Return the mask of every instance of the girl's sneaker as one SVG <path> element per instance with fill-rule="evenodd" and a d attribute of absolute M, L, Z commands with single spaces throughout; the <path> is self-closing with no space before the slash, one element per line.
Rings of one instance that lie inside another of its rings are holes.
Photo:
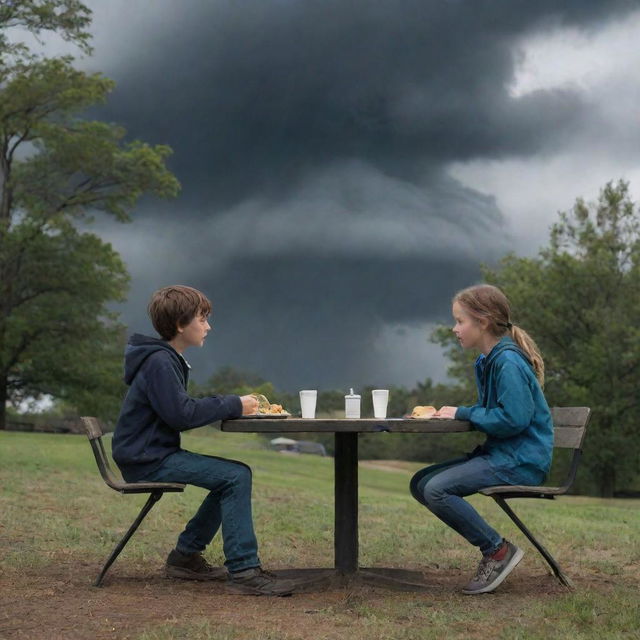
<path fill-rule="evenodd" d="M 492 592 L 501 584 L 522 559 L 524 552 L 515 545 L 505 540 L 502 547 L 495 553 L 490 556 L 484 556 L 481 561 L 474 577 L 462 591 L 463 594 L 472 595 Z M 496 554 L 501 560 L 495 559 Z"/>

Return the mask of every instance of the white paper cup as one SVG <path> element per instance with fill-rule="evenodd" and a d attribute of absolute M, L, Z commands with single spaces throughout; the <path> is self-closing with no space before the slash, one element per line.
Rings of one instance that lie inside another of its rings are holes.
<path fill-rule="evenodd" d="M 374 417 L 378 419 L 386 418 L 387 413 L 387 409 L 389 394 L 389 390 L 383 389 L 376 389 L 372 391 L 373 406 L 374 412 Z"/>
<path fill-rule="evenodd" d="M 315 417 L 317 394 L 317 390 L 302 390 L 299 392 L 300 398 L 300 403 L 302 415 L 302 418 L 307 419 L 314 419 Z"/>

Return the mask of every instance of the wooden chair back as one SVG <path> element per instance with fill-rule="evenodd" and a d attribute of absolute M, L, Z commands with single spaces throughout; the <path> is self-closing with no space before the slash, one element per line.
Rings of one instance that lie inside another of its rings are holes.
<path fill-rule="evenodd" d="M 587 427 L 591 417 L 591 409 L 587 407 L 556 407 L 551 409 L 554 423 L 554 448 L 573 449 L 573 454 L 566 479 L 559 489 L 558 494 L 566 493 L 574 483 L 582 453 L 582 449 Z"/>
<path fill-rule="evenodd" d="M 86 433 L 93 451 L 96 462 L 101 475 L 105 483 L 111 488 L 117 491 L 123 491 L 126 484 L 114 473 L 105 450 L 102 438 L 103 434 L 102 428 L 98 420 L 94 417 L 82 417 L 81 419 L 84 425 Z"/>
<path fill-rule="evenodd" d="M 116 474 L 112 468 L 105 450 L 102 438 L 103 431 L 99 421 L 94 417 L 81 417 L 83 423 L 100 473 L 105 483 L 111 488 L 122 493 L 145 493 L 162 491 L 163 492 L 179 492 L 184 490 L 185 485 L 178 483 L 140 482 L 127 483 Z"/>
<path fill-rule="evenodd" d="M 555 407 L 551 409 L 554 426 L 554 447 L 560 448 L 581 449 L 583 444 L 587 426 L 590 420 L 591 414 L 591 409 L 587 407 Z"/>

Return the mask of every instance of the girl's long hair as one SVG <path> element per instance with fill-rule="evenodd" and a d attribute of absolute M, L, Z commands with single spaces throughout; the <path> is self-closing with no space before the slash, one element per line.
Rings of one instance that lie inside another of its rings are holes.
<path fill-rule="evenodd" d="M 544 383 L 544 362 L 539 349 L 533 339 L 521 328 L 512 323 L 509 301 L 502 291 L 493 285 L 477 285 L 464 289 L 456 294 L 453 300 L 462 306 L 469 315 L 477 320 L 485 319 L 489 321 L 487 329 L 493 336 L 500 337 L 509 334 L 531 361 L 537 378 L 542 387 Z"/>

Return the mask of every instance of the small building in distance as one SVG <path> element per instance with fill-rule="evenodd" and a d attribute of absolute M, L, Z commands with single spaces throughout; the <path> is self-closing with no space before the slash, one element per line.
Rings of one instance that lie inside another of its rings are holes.
<path fill-rule="evenodd" d="M 300 441 L 289 438 L 281 437 L 271 439 L 270 444 L 274 449 L 283 453 L 292 453 L 296 454 L 305 453 L 326 456 L 326 450 L 323 444 L 311 441 Z"/>

